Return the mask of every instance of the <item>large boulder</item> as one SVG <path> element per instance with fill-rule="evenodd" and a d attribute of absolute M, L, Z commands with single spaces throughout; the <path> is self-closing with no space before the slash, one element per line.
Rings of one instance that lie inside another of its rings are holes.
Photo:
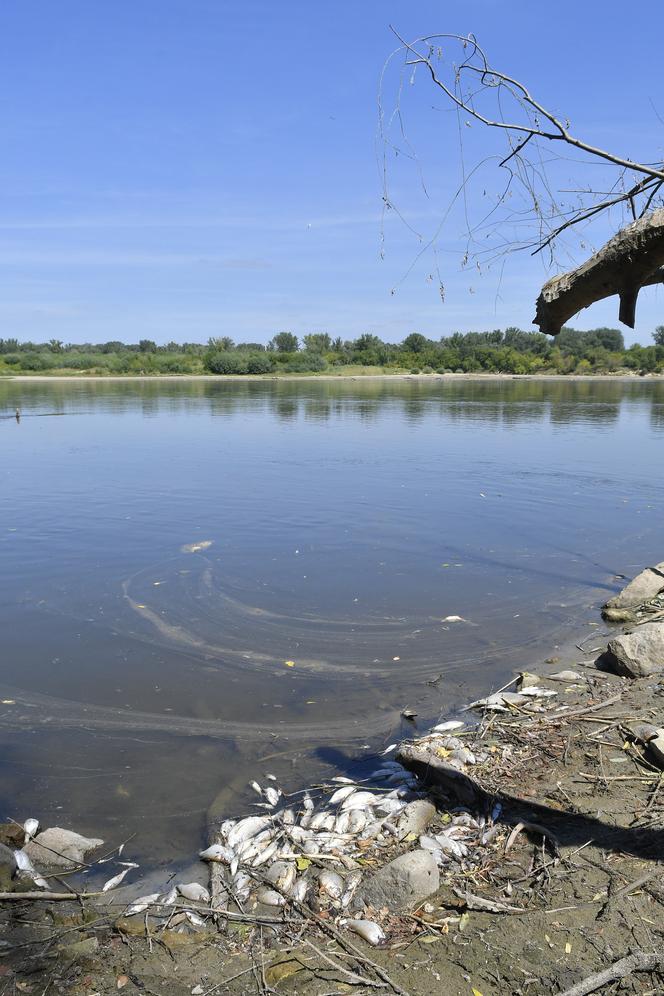
<path fill-rule="evenodd" d="M 70 830 L 54 827 L 43 831 L 27 843 L 23 849 L 34 865 L 43 868 L 64 868 L 71 869 L 85 862 L 87 854 L 99 847 L 105 842 L 101 839 L 87 838 Z"/>
<path fill-rule="evenodd" d="M 637 678 L 664 672 L 664 622 L 654 622 L 643 624 L 611 640 L 608 645 L 607 651 L 600 659 L 601 666 L 628 677 Z"/>
<path fill-rule="evenodd" d="M 398 857 L 372 875 L 358 888 L 353 900 L 353 909 L 360 909 L 365 906 L 380 908 L 386 907 L 392 911 L 400 910 L 419 902 L 438 890 L 440 883 L 440 877 L 436 860 L 431 852 L 420 849 L 416 849 Z"/>
<path fill-rule="evenodd" d="M 642 605 L 664 592 L 664 561 L 644 570 L 625 586 L 622 591 L 608 600 L 602 608 L 602 616 L 609 621 L 634 621 L 637 617 L 637 611 Z"/>

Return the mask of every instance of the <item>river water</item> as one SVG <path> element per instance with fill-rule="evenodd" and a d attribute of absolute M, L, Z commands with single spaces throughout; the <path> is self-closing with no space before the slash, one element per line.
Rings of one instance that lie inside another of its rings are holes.
<path fill-rule="evenodd" d="M 255 799 L 246 783 L 274 772 L 285 789 L 295 789 L 333 770 L 357 770 L 395 737 L 453 712 L 524 667 L 534 669 L 597 618 L 596 609 L 626 576 L 664 557 L 663 506 L 664 384 L 654 380 L 411 380 L 0 382 L 0 634 L 0 818 L 32 816 L 118 842 L 133 833 L 132 854 L 153 865 L 194 855 L 212 817 L 244 811 Z M 405 705 L 419 713 L 414 725 L 399 717 Z"/>

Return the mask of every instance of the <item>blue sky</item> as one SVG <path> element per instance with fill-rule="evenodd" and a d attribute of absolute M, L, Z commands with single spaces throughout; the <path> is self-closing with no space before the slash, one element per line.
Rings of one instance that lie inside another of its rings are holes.
<path fill-rule="evenodd" d="M 262 0 L 4 0 L 0 13 L 0 337 L 86 341 L 154 339 L 201 341 L 216 335 L 265 342 L 278 330 L 324 331 L 350 339 L 367 330 L 396 342 L 415 329 L 435 339 L 450 332 L 530 324 L 538 287 L 551 272 L 525 254 L 512 254 L 486 272 L 462 270 L 463 219 L 453 210 L 432 253 L 421 255 L 417 237 L 390 212 L 381 244 L 381 147 L 377 140 L 377 90 L 382 64 L 395 46 L 390 23 L 409 39 L 436 31 L 474 32 L 497 64 L 528 82 L 540 99 L 571 119 L 578 133 L 630 157 L 663 158 L 664 103 L 660 63 L 664 8 L 653 2 L 646 20 L 628 18 L 617 0 L 560 1 L 544 18 L 541 5 L 521 0 L 448 2 L 373 0 L 269 3 Z M 421 77 L 407 94 L 407 125 L 428 183 L 425 197 L 412 162 L 390 162 L 390 194 L 409 223 L 425 240 L 434 233 L 460 179 L 459 143 L 453 118 Z M 664 323 L 664 289 L 643 291 L 635 333 L 626 332 L 627 341 L 648 342 L 654 325 Z M 618 324 L 615 300 L 596 305 L 573 322 L 579 328 Z M 474 130 L 468 140 L 471 154 L 485 140 Z M 437 272 L 445 285 L 445 303 L 440 301 Z"/>

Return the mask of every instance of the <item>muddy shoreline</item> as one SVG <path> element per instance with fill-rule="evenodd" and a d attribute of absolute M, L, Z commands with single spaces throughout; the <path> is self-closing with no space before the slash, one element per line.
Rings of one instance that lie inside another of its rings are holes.
<path fill-rule="evenodd" d="M 169 910 L 148 909 L 144 915 L 122 916 L 130 899 L 120 890 L 74 902 L 5 900 L 0 905 L 0 993 L 5 979 L 25 992 L 49 984 L 54 991 L 78 994 L 124 988 L 161 994 L 261 992 L 267 986 L 279 992 L 313 996 L 333 992 L 424 994 L 516 994 L 610 992 L 605 988 L 578 988 L 582 981 L 614 966 L 636 949 L 648 955 L 659 950 L 664 921 L 663 854 L 664 800 L 658 796 L 664 775 L 634 731 L 636 724 L 664 725 L 664 686 L 656 672 L 632 679 L 597 668 L 608 637 L 622 629 L 608 626 L 536 666 L 537 675 L 521 674 L 505 689 L 438 729 L 388 749 L 379 762 L 384 774 L 361 787 L 344 778 L 311 790 L 311 812 L 338 817 L 345 803 L 329 804 L 334 792 L 349 801 L 368 789 L 378 800 L 369 811 L 394 827 L 349 848 L 336 841 L 329 861 L 324 849 L 299 854 L 297 868 L 315 887 L 300 901 L 266 878 L 282 899 L 266 903 L 223 895 L 228 882 L 227 865 L 211 861 L 213 900 L 192 909 L 201 922 L 186 920 L 193 906 L 178 899 Z M 437 854 L 436 888 L 403 898 L 374 888 L 390 863 L 415 852 Z M 346 881 L 356 872 L 365 891 L 359 915 L 376 926 L 382 935 L 376 947 L 351 932 L 343 922 L 355 909 L 324 890 L 322 870 L 339 867 Z M 620 992 L 661 992 L 661 963 L 645 962 L 629 970 Z M 271 804 L 266 785 L 255 813 L 280 813 L 286 803 L 299 813 L 307 811 L 302 794 Z M 378 807 L 391 797 L 406 805 L 392 817 Z M 229 828 L 212 836 L 212 843 L 229 844 Z M 402 824 L 419 807 L 419 822 Z M 391 791 L 391 784 L 405 785 L 402 797 Z M 252 891 L 264 874 L 257 868 Z"/>

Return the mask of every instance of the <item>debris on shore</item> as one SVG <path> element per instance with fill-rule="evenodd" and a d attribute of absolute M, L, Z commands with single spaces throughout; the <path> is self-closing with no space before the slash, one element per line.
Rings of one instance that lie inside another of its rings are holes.
<path fill-rule="evenodd" d="M 112 852 L 112 875 L 96 895 L 77 892 L 75 900 L 102 917 L 130 948 L 141 940 L 149 946 L 204 941 L 221 965 L 240 964 L 240 974 L 218 987 L 210 974 L 187 975 L 188 987 L 167 992 L 250 992 L 255 983 L 283 992 L 314 994 L 333 991 L 372 992 L 376 989 L 413 996 L 426 993 L 531 994 L 546 992 L 582 996 L 621 978 L 624 992 L 659 993 L 664 986 L 664 958 L 658 954 L 664 922 L 663 862 L 664 815 L 664 654 L 656 655 L 664 624 L 631 602 L 633 668 L 628 672 L 616 653 L 617 633 L 597 661 L 573 659 L 555 673 L 520 674 L 506 687 L 470 704 L 464 713 L 440 722 L 424 735 L 387 748 L 362 780 L 339 775 L 323 785 L 290 794 L 270 774 L 253 783 L 255 812 L 217 826 L 199 857 L 209 865 L 209 888 L 198 882 L 170 882 L 168 888 L 126 901 L 112 898 L 133 865 Z M 16 867 L 43 839 L 34 820 L 14 829 L 16 847 L 6 846 Z M 43 854 L 29 869 L 11 871 L 26 883 L 46 886 L 44 898 L 57 901 Z M 93 939 L 84 917 L 78 930 Z M 639 654 L 649 654 L 647 667 L 639 665 Z"/>

